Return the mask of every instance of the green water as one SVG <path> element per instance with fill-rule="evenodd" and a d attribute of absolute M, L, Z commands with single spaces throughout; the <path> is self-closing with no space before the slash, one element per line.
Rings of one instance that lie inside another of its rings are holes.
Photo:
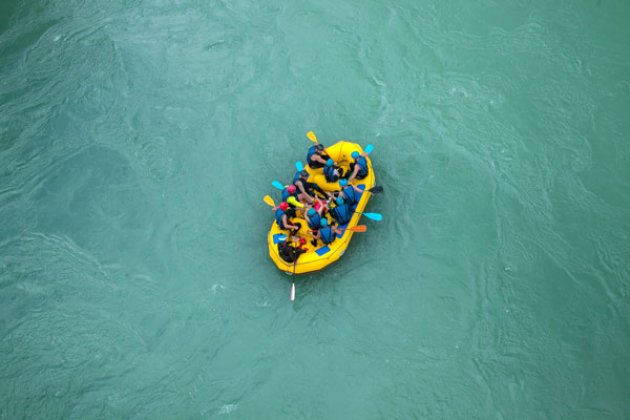
<path fill-rule="evenodd" d="M 505 1 L 148 1 L 4 0 L 0 5 L 0 419 L 88 418 L 391 419 L 422 418 L 529 419 L 623 419 L 630 414 L 630 2 L 613 0 Z M 261 197 L 276 193 L 269 183 L 290 180 L 294 162 L 305 157 L 308 130 L 314 130 L 325 145 L 342 138 L 372 144 L 377 181 L 386 192 L 371 199 L 367 210 L 384 214 L 381 224 L 364 220 L 370 230 L 355 236 L 343 259 L 325 271 L 297 279 L 297 301 L 289 302 L 290 278 L 278 271 L 267 256 L 265 237 L 273 216 Z"/>

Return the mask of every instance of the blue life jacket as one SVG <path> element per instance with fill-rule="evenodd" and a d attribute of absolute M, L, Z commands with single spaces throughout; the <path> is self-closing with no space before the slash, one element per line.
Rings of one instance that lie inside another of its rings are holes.
<path fill-rule="evenodd" d="M 314 145 L 309 148 L 306 159 L 307 163 L 312 169 L 316 169 L 324 167 L 324 164 L 312 160 L 313 157 L 316 153 L 316 145 Z M 322 159 L 327 160 L 329 158 L 328 154 L 324 152 L 320 155 Z"/>
<path fill-rule="evenodd" d="M 358 198 L 356 192 L 352 186 L 348 185 L 342 189 L 342 191 L 345 197 L 345 202 L 350 206 L 358 202 Z"/>
<path fill-rule="evenodd" d="M 342 205 L 334 208 L 330 210 L 330 214 L 336 219 L 339 225 L 343 225 L 347 224 L 350 220 L 352 216 L 349 206 L 345 203 Z"/>
<path fill-rule="evenodd" d="M 282 218 L 285 213 L 285 212 L 278 208 L 275 213 L 275 219 L 277 224 L 280 228 L 284 229 Z"/>
<path fill-rule="evenodd" d="M 320 228 L 319 233 L 320 231 L 320 238 L 324 243 L 325 244 L 330 244 L 335 239 L 335 235 L 330 226 L 325 226 L 327 227 Z"/>
<path fill-rule="evenodd" d="M 335 170 L 334 166 L 324 166 L 323 171 L 325 178 L 327 182 L 333 182 L 337 181 L 339 177 L 338 174 L 335 174 Z"/>
<path fill-rule="evenodd" d="M 297 171 L 295 175 L 292 182 L 296 187 L 296 197 L 300 192 L 299 185 L 302 184 L 302 186 L 307 194 L 309 194 L 311 189 L 310 187 L 309 189 L 309 184 L 303 179 L 300 178 L 300 171 Z"/>
<path fill-rule="evenodd" d="M 313 216 L 309 216 L 309 220 L 308 225 L 312 230 L 318 230 L 320 227 L 321 216 L 317 213 Z"/>
<path fill-rule="evenodd" d="M 359 166 L 360 169 L 357 173 L 357 178 L 361 179 L 366 177 L 368 174 L 368 167 L 366 159 L 362 156 L 360 156 L 360 157 L 356 159 L 355 164 Z"/>
<path fill-rule="evenodd" d="M 316 153 L 316 145 L 313 145 L 308 149 L 306 159 L 307 163 L 310 164 L 312 163 L 311 159 Z"/>

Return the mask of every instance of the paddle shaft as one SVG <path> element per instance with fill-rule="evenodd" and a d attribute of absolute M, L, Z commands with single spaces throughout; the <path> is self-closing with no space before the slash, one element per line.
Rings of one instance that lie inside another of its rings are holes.
<path fill-rule="evenodd" d="M 295 300 L 295 277 L 296 265 L 298 256 L 295 248 L 293 248 L 293 254 L 294 260 L 293 264 L 292 283 L 290 295 L 290 300 L 293 301 Z"/>

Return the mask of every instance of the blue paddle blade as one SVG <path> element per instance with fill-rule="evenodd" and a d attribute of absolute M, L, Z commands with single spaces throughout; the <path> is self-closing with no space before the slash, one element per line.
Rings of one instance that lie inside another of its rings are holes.
<path fill-rule="evenodd" d="M 285 241 L 287 238 L 287 236 L 283 234 L 279 235 L 277 235 L 275 239 L 279 242 Z"/>
<path fill-rule="evenodd" d="M 304 167 L 301 161 L 297 161 L 295 165 L 296 169 L 299 171 L 303 171 L 304 169 Z"/>
<path fill-rule="evenodd" d="M 277 189 L 282 190 L 284 190 L 284 185 L 279 182 L 280 181 L 275 180 L 273 181 L 272 182 L 272 186 Z"/>
<path fill-rule="evenodd" d="M 365 153 L 369 154 L 373 151 L 374 147 L 372 144 L 368 144 L 364 150 Z"/>
<path fill-rule="evenodd" d="M 379 213 L 360 213 L 364 216 L 372 220 L 377 221 L 382 221 L 383 216 Z"/>

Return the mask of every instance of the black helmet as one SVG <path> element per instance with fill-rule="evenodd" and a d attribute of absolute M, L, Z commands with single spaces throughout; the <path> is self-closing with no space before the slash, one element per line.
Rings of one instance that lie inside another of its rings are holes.
<path fill-rule="evenodd" d="M 316 150 L 321 151 L 323 151 L 325 148 L 323 144 L 318 143 L 316 146 Z"/>
<path fill-rule="evenodd" d="M 310 176 L 309 175 L 308 171 L 304 170 L 303 169 L 300 173 L 300 177 L 306 179 Z"/>

